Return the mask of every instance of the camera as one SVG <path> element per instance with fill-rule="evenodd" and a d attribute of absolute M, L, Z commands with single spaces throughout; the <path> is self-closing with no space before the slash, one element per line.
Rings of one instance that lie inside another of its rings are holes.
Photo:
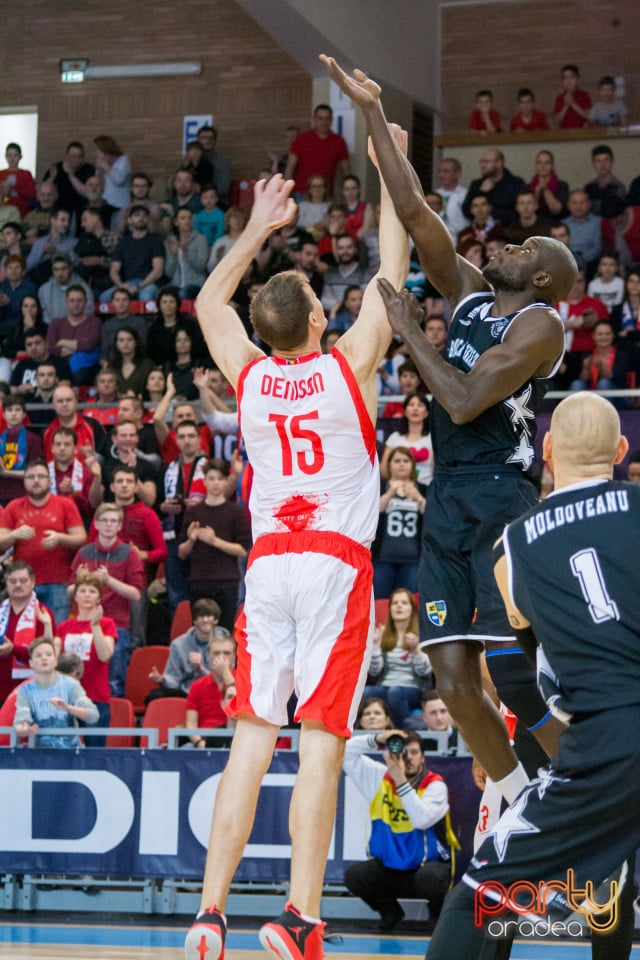
<path fill-rule="evenodd" d="M 405 741 L 403 737 L 398 734 L 393 734 L 386 740 L 386 747 L 389 753 L 394 756 L 399 756 L 403 754 L 405 749 Z"/>

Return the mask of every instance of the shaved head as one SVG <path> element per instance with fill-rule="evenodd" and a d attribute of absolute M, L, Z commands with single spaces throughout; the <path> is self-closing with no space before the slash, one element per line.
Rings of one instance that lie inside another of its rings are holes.
<path fill-rule="evenodd" d="M 550 462 L 555 475 L 559 471 L 577 480 L 613 475 L 613 464 L 620 461 L 628 448 L 625 438 L 621 437 L 619 414 L 609 401 L 595 393 L 585 391 L 566 398 L 558 406 L 553 413 L 549 432 L 544 439 L 544 457 Z M 619 456 L 622 440 L 624 452 Z"/>
<path fill-rule="evenodd" d="M 542 298 L 548 303 L 556 303 L 566 298 L 575 281 L 578 271 L 577 264 L 573 255 L 567 246 L 559 240 L 547 237 L 535 237 L 540 244 L 542 264 L 550 279 L 550 284 L 544 287 L 544 294 Z"/>

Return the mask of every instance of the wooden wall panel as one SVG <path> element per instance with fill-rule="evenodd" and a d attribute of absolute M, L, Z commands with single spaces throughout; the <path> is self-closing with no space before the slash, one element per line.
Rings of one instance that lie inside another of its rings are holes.
<path fill-rule="evenodd" d="M 134 168 L 148 171 L 160 187 L 174 170 L 180 155 L 182 120 L 184 114 L 212 113 L 219 132 L 218 147 L 232 162 L 234 177 L 253 177 L 266 162 L 268 150 L 281 150 L 287 124 L 309 125 L 311 98 L 311 78 L 231 0 L 109 0 L 109 4 L 88 0 L 3 0 L 3 26 L 0 35 L 0 63 L 2 67 L 0 106 L 39 105 L 39 174 L 62 155 L 69 139 L 83 140 L 89 160 L 93 136 L 111 133 L 131 157 Z M 95 65 L 195 60 L 203 63 L 203 73 L 197 77 L 108 80 L 89 80 L 75 86 L 60 83 L 58 60 L 83 57 Z"/>
<path fill-rule="evenodd" d="M 577 63 L 581 73 L 581 84 L 594 96 L 598 78 L 605 73 L 625 77 L 626 101 L 633 119 L 640 120 L 640 65 L 637 54 L 638 0 L 602 0 L 596 6 L 581 0 L 537 0 L 533 3 L 514 0 L 474 5 L 445 6 L 442 11 L 441 81 L 442 87 L 443 133 L 465 131 L 477 89 L 491 88 L 504 125 L 516 111 L 515 96 L 519 87 L 528 86 L 534 90 L 539 108 L 549 113 L 560 87 L 560 70 L 564 63 Z"/>

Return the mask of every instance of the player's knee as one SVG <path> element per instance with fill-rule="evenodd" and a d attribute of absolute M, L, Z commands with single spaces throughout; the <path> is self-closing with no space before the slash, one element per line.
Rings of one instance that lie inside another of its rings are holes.
<path fill-rule="evenodd" d="M 518 718 L 526 727 L 533 731 L 548 716 L 548 709 L 537 687 L 535 670 L 532 664 L 522 652 L 488 657 L 487 663 L 491 677 L 501 700 Z"/>
<path fill-rule="evenodd" d="M 452 716 L 456 717 L 480 709 L 483 697 L 482 687 L 471 677 L 460 675 L 437 678 L 437 690 Z"/>

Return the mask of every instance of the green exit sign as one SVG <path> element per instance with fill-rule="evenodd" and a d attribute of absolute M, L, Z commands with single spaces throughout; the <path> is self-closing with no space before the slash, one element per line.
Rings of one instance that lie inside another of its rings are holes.
<path fill-rule="evenodd" d="M 64 83 L 80 83 L 84 81 L 84 71 L 65 71 L 61 73 L 61 81 Z"/>

